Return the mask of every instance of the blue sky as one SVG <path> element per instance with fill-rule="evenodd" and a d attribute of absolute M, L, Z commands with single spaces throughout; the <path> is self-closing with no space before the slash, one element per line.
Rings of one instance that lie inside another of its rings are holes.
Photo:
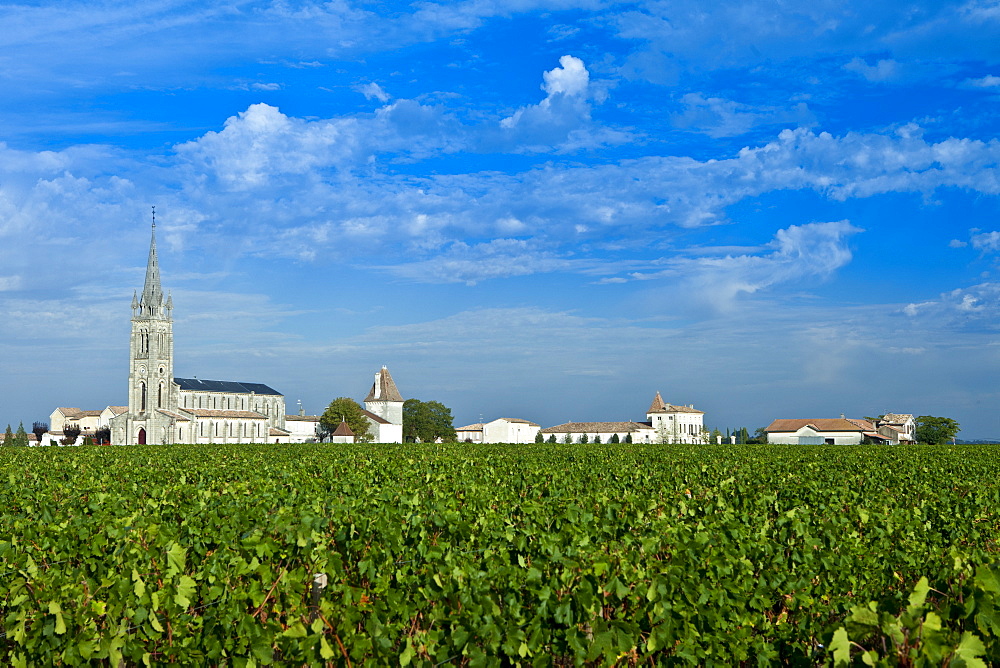
<path fill-rule="evenodd" d="M 1000 4 L 994 0 L 944 3 L 602 2 L 598 0 L 421 2 L 108 2 L 8 3 L 0 11 L 0 297 L 0 423 L 45 419 L 56 405 L 95 409 L 125 402 L 130 301 L 143 279 L 151 206 L 155 204 L 163 283 L 175 302 L 175 374 L 268 383 L 315 414 L 337 395 L 363 399 L 374 371 L 386 363 L 405 397 L 443 401 L 461 424 L 502 416 L 527 418 L 548 426 L 566 421 L 642 419 L 653 394 L 703 409 L 710 427 L 765 426 L 774 418 L 876 415 L 887 411 L 953 417 L 966 438 L 1000 438 L 1000 330 L 1000 139 Z"/>

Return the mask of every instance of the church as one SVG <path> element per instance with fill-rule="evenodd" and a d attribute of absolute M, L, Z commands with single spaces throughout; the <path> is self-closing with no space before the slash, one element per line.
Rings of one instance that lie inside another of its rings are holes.
<path fill-rule="evenodd" d="M 154 220 L 143 291 L 133 296 L 129 361 L 128 407 L 108 420 L 113 445 L 196 443 L 284 443 L 316 439 L 298 429 L 286 429 L 286 419 L 301 422 L 304 416 L 286 416 L 285 396 L 263 383 L 176 378 L 173 374 L 173 302 L 170 295 L 164 296 L 160 280 Z M 402 399 L 387 369 L 383 366 L 365 403 L 376 442 L 402 442 Z"/>

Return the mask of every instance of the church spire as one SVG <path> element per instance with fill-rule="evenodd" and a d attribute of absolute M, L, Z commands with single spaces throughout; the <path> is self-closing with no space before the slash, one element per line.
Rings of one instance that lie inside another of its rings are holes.
<path fill-rule="evenodd" d="M 155 238 L 155 207 L 154 205 L 150 248 L 149 253 L 144 287 L 140 302 L 143 315 L 147 317 L 162 317 L 163 300 Z"/>

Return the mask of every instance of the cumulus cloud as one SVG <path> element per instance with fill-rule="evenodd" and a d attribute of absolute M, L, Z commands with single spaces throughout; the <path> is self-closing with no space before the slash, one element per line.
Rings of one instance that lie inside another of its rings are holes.
<path fill-rule="evenodd" d="M 604 144 L 622 143 L 628 138 L 625 133 L 607 128 L 597 128 L 591 122 L 591 102 L 603 100 L 603 89 L 596 89 L 592 86 L 589 73 L 582 60 L 571 55 L 565 55 L 560 58 L 558 67 L 543 73 L 542 89 L 547 96 L 539 103 L 522 107 L 509 116 L 502 119 L 499 124 L 502 133 L 497 140 L 520 146 L 521 150 L 546 151 L 554 148 L 573 149 Z"/>
<path fill-rule="evenodd" d="M 904 305 L 902 311 L 914 324 L 927 327 L 940 327 L 946 330 L 956 330 L 1000 332 L 1000 282 L 985 282 L 973 286 L 955 289 L 941 294 L 938 299 Z"/>
<path fill-rule="evenodd" d="M 364 95 L 367 100 L 375 99 L 383 103 L 389 102 L 390 96 L 377 82 L 370 82 L 355 88 Z"/>
<path fill-rule="evenodd" d="M 891 59 L 882 59 L 877 61 L 874 65 L 869 65 L 863 58 L 856 57 L 843 66 L 845 70 L 856 73 L 860 75 L 869 81 L 874 82 L 881 82 L 893 79 L 898 76 L 900 67 L 898 63 Z"/>
<path fill-rule="evenodd" d="M 818 280 L 826 279 L 851 261 L 852 253 L 848 244 L 848 237 L 863 231 L 846 221 L 841 221 L 793 225 L 777 231 L 773 240 L 756 254 L 691 257 L 679 257 L 662 260 L 668 268 L 653 272 L 633 272 L 628 276 L 633 280 L 668 280 L 680 283 L 680 289 L 671 289 L 672 298 L 679 298 L 689 306 L 707 306 L 711 311 L 722 312 L 730 310 L 739 298 L 782 284 L 795 283 L 809 279 Z"/>

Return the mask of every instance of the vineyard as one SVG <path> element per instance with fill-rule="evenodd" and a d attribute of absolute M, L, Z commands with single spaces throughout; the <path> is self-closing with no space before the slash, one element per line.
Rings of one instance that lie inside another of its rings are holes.
<path fill-rule="evenodd" d="M 7 665 L 472 665 L 835 665 L 1000 665 L 1000 569 L 994 569 L 1000 534 L 1000 447 L 660 446 L 621 445 L 443 446 L 242 446 L 7 449 L 0 450 L 0 619 L 0 663 Z"/>

